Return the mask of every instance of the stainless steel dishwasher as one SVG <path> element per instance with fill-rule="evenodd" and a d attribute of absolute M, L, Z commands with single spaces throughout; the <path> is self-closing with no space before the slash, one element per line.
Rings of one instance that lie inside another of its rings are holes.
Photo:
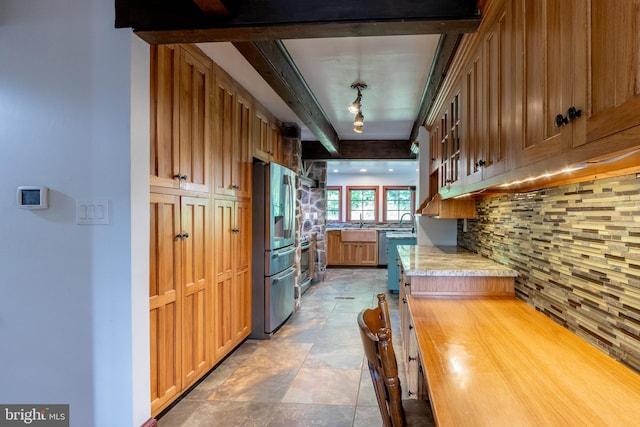
<path fill-rule="evenodd" d="M 386 231 L 378 231 L 378 267 L 383 268 L 387 267 L 388 263 L 387 258 L 387 248 Z"/>

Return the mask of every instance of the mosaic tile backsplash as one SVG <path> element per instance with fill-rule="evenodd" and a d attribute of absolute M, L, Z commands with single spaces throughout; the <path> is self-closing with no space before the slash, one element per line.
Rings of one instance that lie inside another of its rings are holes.
<path fill-rule="evenodd" d="M 467 232 L 463 231 L 463 220 L 458 221 L 458 244 L 517 270 L 516 295 L 548 316 L 640 373 L 640 179 L 635 174 L 557 187 L 533 192 L 482 199 L 476 203 L 477 219 L 467 221 Z"/>

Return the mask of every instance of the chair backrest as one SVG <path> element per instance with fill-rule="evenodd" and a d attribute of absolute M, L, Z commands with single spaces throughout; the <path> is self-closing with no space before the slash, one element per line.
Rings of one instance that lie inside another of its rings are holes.
<path fill-rule="evenodd" d="M 385 427 L 397 427 L 405 425 L 404 413 L 401 398 L 401 391 L 395 354 L 392 343 L 392 336 L 387 303 L 384 294 L 378 294 L 378 308 L 364 309 L 358 316 L 358 321 L 362 341 L 379 407 Z"/>

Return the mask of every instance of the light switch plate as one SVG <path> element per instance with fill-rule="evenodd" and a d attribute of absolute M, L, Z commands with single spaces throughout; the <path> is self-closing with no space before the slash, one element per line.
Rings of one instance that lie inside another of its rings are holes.
<path fill-rule="evenodd" d="M 104 225 L 109 224 L 109 200 L 76 200 L 76 223 L 82 225 Z"/>

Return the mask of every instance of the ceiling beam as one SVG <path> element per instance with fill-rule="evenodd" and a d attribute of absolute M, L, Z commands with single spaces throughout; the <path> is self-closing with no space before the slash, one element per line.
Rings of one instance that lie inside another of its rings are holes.
<path fill-rule="evenodd" d="M 236 48 L 247 60 L 318 139 L 330 155 L 337 156 L 340 150 L 340 142 L 337 134 L 326 115 L 281 41 L 256 41 L 254 42 L 238 42 L 232 43 Z"/>
<path fill-rule="evenodd" d="M 149 43 L 194 43 L 212 41 L 235 41 L 295 39 L 305 38 L 415 34 L 463 33 L 476 31 L 481 18 L 477 8 L 477 0 L 397 0 L 393 2 L 386 0 L 268 0 L 233 0 L 229 16 L 207 15 L 198 4 L 203 3 L 230 4 L 224 0 L 165 0 L 161 1 L 139 0 L 116 0 L 116 28 L 129 27 Z"/>
<path fill-rule="evenodd" d="M 315 141 L 305 141 L 302 145 L 302 160 L 342 159 L 363 160 L 405 160 L 416 159 L 410 150 L 411 144 L 408 140 L 342 140 L 340 143 L 340 154 L 337 156 L 330 156 L 321 144 Z"/>
<path fill-rule="evenodd" d="M 427 81 L 422 95 L 418 114 L 414 123 L 410 134 L 409 141 L 415 141 L 418 136 L 419 128 L 423 126 L 431 109 L 437 95 L 439 89 L 447 73 L 452 60 L 462 38 L 462 34 L 455 35 L 443 34 L 440 38 L 434 57 Z"/>
<path fill-rule="evenodd" d="M 220 0 L 192 0 L 200 9 L 204 13 L 209 16 L 230 16 L 230 9 Z"/>

